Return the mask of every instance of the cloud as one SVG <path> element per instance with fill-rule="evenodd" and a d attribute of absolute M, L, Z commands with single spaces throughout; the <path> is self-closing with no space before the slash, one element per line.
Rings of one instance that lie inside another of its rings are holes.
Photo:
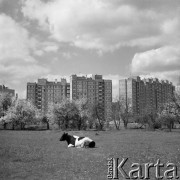
<path fill-rule="evenodd" d="M 20 93 L 26 86 L 27 81 L 30 79 L 46 73 L 50 71 L 49 70 L 48 68 L 41 65 L 39 63 L 32 55 L 32 53 L 36 50 L 38 42 L 35 38 L 31 37 L 30 38 L 29 32 L 18 23 L 10 17 L 4 14 L 0 14 L 0 69 L 0 78 L 1 84 L 3 83 L 7 84 L 10 88 L 14 88 Z"/>
<path fill-rule="evenodd" d="M 159 26 L 161 34 L 160 34 L 158 38 L 154 38 L 150 39 L 149 40 L 151 44 L 154 40 L 154 43 L 158 44 L 157 42 L 159 41 L 159 48 L 151 49 L 147 51 L 138 53 L 135 54 L 132 60 L 131 66 L 132 70 L 132 73 L 137 74 L 146 74 L 149 76 L 158 77 L 161 79 L 167 79 L 175 83 L 177 82 L 178 72 L 180 68 L 180 46 L 179 42 L 180 38 L 180 20 L 179 16 L 180 12 L 180 9 L 175 9 L 174 14 L 173 12 L 169 13 L 167 8 L 167 14 L 161 12 L 161 16 L 163 17 L 160 22 Z M 166 15 L 169 14 L 169 16 Z M 142 39 L 141 42 L 142 44 Z"/>
<path fill-rule="evenodd" d="M 12 59 L 10 60 L 21 58 L 24 58 L 24 61 L 28 62 L 29 61 L 33 61 L 32 57 L 31 59 L 30 56 L 30 50 L 33 50 L 35 47 L 37 43 L 37 42 L 34 38 L 30 38 L 28 33 L 26 29 L 23 28 L 10 17 L 4 14 L 0 14 L 0 30 L 1 28 L 0 35 L 0 55 L 1 53 L 0 60 L 1 62 L 7 59 Z"/>
<path fill-rule="evenodd" d="M 41 49 L 46 52 L 57 52 L 59 48 L 58 44 L 54 42 L 50 41 L 45 41 L 41 43 L 41 47 L 42 45 Z"/>
<path fill-rule="evenodd" d="M 50 41 L 40 41 L 42 42 L 38 42 L 38 46 L 37 47 L 39 48 L 35 48 L 37 49 L 33 51 L 34 55 L 38 56 L 42 56 L 47 54 L 48 53 L 54 53 L 58 52 L 59 48 L 59 45 L 57 43 Z"/>
<path fill-rule="evenodd" d="M 140 53 L 136 53 L 132 61 L 132 71 L 135 73 L 146 73 L 163 71 L 167 71 L 176 70 L 180 68 L 180 60 L 179 62 L 180 56 L 180 46 L 167 46 L 156 49 L 155 49 Z"/>
<path fill-rule="evenodd" d="M 47 52 L 56 52 L 58 50 L 58 46 L 52 45 L 50 46 L 48 46 L 43 49 Z"/>
<path fill-rule="evenodd" d="M 37 79 L 38 77 L 46 74 L 49 73 L 49 69 L 45 67 L 43 67 L 37 64 L 31 64 L 27 63 L 29 64 L 16 64 L 18 65 L 13 64 L 8 66 L 2 65 L 0 65 L 0 84 L 4 84 L 11 88 L 15 89 L 17 93 L 18 93 L 20 98 L 26 98 L 22 92 L 26 87 L 27 82 L 30 81 L 30 83 L 33 79 Z"/>
<path fill-rule="evenodd" d="M 64 58 L 69 59 L 72 57 L 71 53 L 67 52 L 63 52 L 62 55 Z"/>
<path fill-rule="evenodd" d="M 42 50 L 36 50 L 35 52 L 34 50 L 34 55 L 38 56 L 42 56 L 44 53 L 44 51 Z"/>
<path fill-rule="evenodd" d="M 122 56 L 128 51 L 130 46 L 131 55 L 135 50 L 140 51 L 134 55 L 131 65 L 133 74 L 145 74 L 154 75 L 164 78 L 173 78 L 179 69 L 180 65 L 178 60 L 180 56 L 180 47 L 179 43 L 180 37 L 180 13 L 179 2 L 175 0 L 173 2 L 163 3 L 159 0 L 155 2 L 148 1 L 112 0 L 114 1 L 104 0 L 46 0 L 21 0 L 21 13 L 15 16 L 10 17 L 4 14 L 0 14 L 0 80 L 6 79 L 7 82 L 11 82 L 11 85 L 20 89 L 26 88 L 26 82 L 33 80 L 50 73 L 50 68 L 56 69 L 56 64 L 66 63 L 63 59 L 78 59 L 87 58 L 87 60 L 92 57 L 91 51 L 88 52 L 81 49 L 87 50 L 92 49 L 101 57 L 105 52 L 112 52 L 124 46 Z M 113 94 L 118 94 L 118 75 L 105 75 L 113 79 Z M 116 51 L 109 59 L 115 60 L 119 51 Z M 128 62 L 125 58 L 118 58 L 119 61 Z M 21 22 L 16 22 L 12 17 Z M 6 9 L 4 12 L 8 13 Z M 58 66 L 61 68 L 65 66 Z M 119 72 L 121 73 L 121 66 Z M 9 5 L 9 11 L 11 10 Z"/>
<path fill-rule="evenodd" d="M 25 17 L 38 22 L 41 29 L 48 31 L 50 33 L 50 37 L 61 42 L 67 42 L 74 46 L 86 49 L 91 49 L 102 50 L 99 52 L 109 51 L 113 51 L 123 46 L 151 47 L 155 45 L 160 45 L 165 42 L 168 44 L 174 34 L 174 32 L 178 34 L 179 22 L 179 18 L 172 20 L 175 15 L 172 11 L 167 9 L 166 13 L 163 13 L 154 8 L 140 8 L 133 3 L 122 1 L 91 0 L 57 0 L 46 2 L 39 0 L 24 0 L 23 2 L 22 11 Z M 178 9 L 175 13 L 180 14 Z"/>
<path fill-rule="evenodd" d="M 179 74 L 180 64 L 180 45 L 177 44 L 173 46 L 165 46 L 160 48 L 147 51 L 146 52 L 138 53 L 135 54 L 131 64 L 132 72 L 135 74 L 144 74 L 150 76 L 157 77 L 161 79 L 167 79 L 175 83 L 177 82 L 177 78 Z"/>
<path fill-rule="evenodd" d="M 172 18 L 168 19 L 162 23 L 162 27 L 161 27 L 164 33 L 166 34 L 170 34 L 177 33 L 180 27 L 180 25 L 179 18 L 177 17 Z"/>
<path fill-rule="evenodd" d="M 71 59 L 73 57 L 77 56 L 77 53 L 68 51 L 67 52 L 65 51 L 61 53 L 62 57 L 64 57 L 66 59 Z"/>

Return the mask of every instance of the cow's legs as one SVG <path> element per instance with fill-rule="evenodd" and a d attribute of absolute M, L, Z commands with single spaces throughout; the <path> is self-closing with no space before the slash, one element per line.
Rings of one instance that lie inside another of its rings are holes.
<path fill-rule="evenodd" d="M 74 145 L 70 144 L 69 143 L 68 147 L 74 147 Z"/>

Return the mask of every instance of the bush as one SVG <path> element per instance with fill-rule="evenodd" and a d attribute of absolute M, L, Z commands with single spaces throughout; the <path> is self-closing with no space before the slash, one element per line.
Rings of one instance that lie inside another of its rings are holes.
<path fill-rule="evenodd" d="M 36 118 L 37 109 L 36 108 L 30 101 L 22 100 L 18 100 L 7 110 L 6 115 L 4 118 L 5 119 L 5 123 L 10 122 L 13 124 L 13 128 L 14 130 L 15 126 L 19 126 L 22 128 L 20 129 L 25 129 L 25 125 L 30 124 L 35 124 L 37 123 Z"/>
<path fill-rule="evenodd" d="M 173 128 L 174 124 L 176 121 L 177 120 L 175 116 L 169 115 L 161 115 L 159 118 L 159 120 L 162 126 L 166 126 L 169 130 L 170 132 L 172 128 Z"/>
<path fill-rule="evenodd" d="M 160 118 L 156 118 L 154 123 L 153 126 L 154 129 L 161 129 L 162 128 L 162 124 L 159 119 Z"/>
<path fill-rule="evenodd" d="M 161 121 L 159 120 L 157 114 L 155 113 L 150 113 L 143 116 L 137 117 L 136 116 L 135 122 L 141 125 L 142 128 L 144 126 L 145 128 L 149 127 L 148 128 L 153 130 L 155 129 L 158 129 L 162 127 Z"/>

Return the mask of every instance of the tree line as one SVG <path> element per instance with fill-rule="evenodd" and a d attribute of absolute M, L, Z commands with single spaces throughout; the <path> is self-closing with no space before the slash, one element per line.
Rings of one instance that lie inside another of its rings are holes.
<path fill-rule="evenodd" d="M 168 128 L 170 132 L 171 131 L 175 124 L 180 124 L 180 94 L 178 93 L 174 93 L 172 97 L 170 97 L 168 102 L 160 104 L 158 108 L 156 109 L 150 110 L 146 105 L 143 109 L 143 114 L 139 115 L 134 115 L 133 113 L 133 109 L 131 101 L 131 99 L 126 99 L 126 100 L 122 98 L 120 99 L 121 100 L 117 99 L 112 103 L 112 119 L 114 122 L 115 127 L 116 127 L 119 131 L 121 122 L 123 122 L 125 130 L 127 127 L 128 123 L 133 122 L 137 123 L 138 124 L 138 128 L 144 128 L 153 130 L 155 129 L 159 129 Z"/>
<path fill-rule="evenodd" d="M 45 113 L 43 113 L 34 106 L 32 102 L 27 100 L 23 100 L 12 98 L 9 94 L 5 93 L 0 96 L 0 122 L 3 126 L 3 129 L 6 129 L 9 122 L 12 126 L 12 129 L 16 129 L 18 127 L 23 130 L 27 128 L 27 126 L 32 125 L 46 124 L 46 129 L 50 129 L 51 126 L 55 125 L 64 130 L 71 129 L 83 130 L 92 128 L 94 129 L 103 130 L 107 126 L 109 121 L 106 120 L 104 116 L 104 109 L 101 104 L 97 104 L 91 105 L 88 100 L 83 98 L 81 99 L 71 101 L 66 99 L 63 100 L 59 103 L 49 103 L 47 109 Z M 153 129 L 166 127 L 171 131 L 175 123 L 180 123 L 180 95 L 175 93 L 170 102 L 162 104 L 160 107 L 152 112 L 145 107 L 143 115 L 135 116 L 133 114 L 133 109 L 132 104 L 130 99 L 125 101 L 123 98 L 114 100 L 112 104 L 111 113 L 111 122 L 114 122 L 114 125 L 117 130 L 120 130 L 121 123 L 123 123 L 125 129 L 127 129 L 129 123 L 133 122 L 137 123 L 139 128 L 146 128 Z"/>
<path fill-rule="evenodd" d="M 83 99 L 75 100 L 71 101 L 66 99 L 63 100 L 59 103 L 53 104 L 55 103 L 49 103 L 46 112 L 44 113 L 37 109 L 35 105 L 31 101 L 27 100 L 14 99 L 8 94 L 2 94 L 0 97 L 0 122 L 5 130 L 7 128 L 7 124 L 11 124 L 13 130 L 17 127 L 23 130 L 30 125 L 35 125 L 46 124 L 47 129 L 50 129 L 51 126 L 56 125 L 61 129 L 76 129 L 78 130 L 95 128 L 101 130 L 104 128 L 106 120 L 102 114 L 104 113 L 103 109 L 101 104 L 90 105 L 87 99 L 81 98 Z"/>

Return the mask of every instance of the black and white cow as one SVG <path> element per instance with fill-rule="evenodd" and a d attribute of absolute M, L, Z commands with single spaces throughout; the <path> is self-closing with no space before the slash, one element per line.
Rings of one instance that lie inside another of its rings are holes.
<path fill-rule="evenodd" d="M 72 136 L 67 133 L 63 133 L 63 134 L 60 139 L 60 141 L 67 141 L 68 147 L 74 147 L 81 148 L 85 147 L 86 149 L 86 147 L 93 148 L 95 147 L 95 142 L 91 139 L 88 137 L 81 137 L 73 135 L 74 136 Z"/>

